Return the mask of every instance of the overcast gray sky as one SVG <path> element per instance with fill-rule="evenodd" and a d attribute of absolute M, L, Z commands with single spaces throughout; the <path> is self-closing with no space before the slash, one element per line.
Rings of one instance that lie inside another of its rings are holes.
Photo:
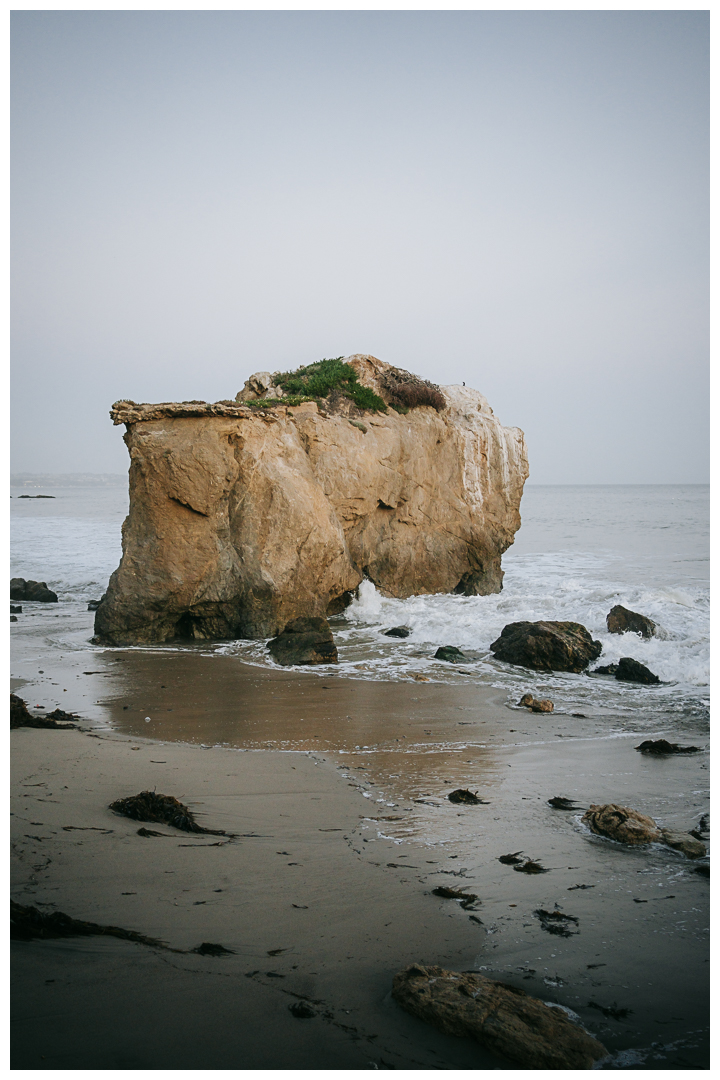
<path fill-rule="evenodd" d="M 440 383 L 465 382 L 483 392 L 503 423 L 524 428 L 535 483 L 682 483 L 708 480 L 708 12 L 49 12 L 12 14 L 13 260 L 13 471 L 123 472 L 128 466 L 120 428 L 112 428 L 107 409 L 119 397 L 147 401 L 232 398 L 252 371 L 290 368 L 325 357 L 365 351 Z"/>

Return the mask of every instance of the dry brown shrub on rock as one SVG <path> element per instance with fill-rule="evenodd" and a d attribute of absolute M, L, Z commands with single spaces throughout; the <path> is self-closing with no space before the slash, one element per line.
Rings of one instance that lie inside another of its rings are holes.
<path fill-rule="evenodd" d="M 422 406 L 429 406 L 440 412 L 446 407 L 446 400 L 441 391 L 425 384 L 399 383 L 393 387 L 393 396 L 402 404 L 411 409 Z"/>

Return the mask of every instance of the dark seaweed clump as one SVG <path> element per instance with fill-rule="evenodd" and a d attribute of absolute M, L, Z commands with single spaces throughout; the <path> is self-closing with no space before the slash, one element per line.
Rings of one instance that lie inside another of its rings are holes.
<path fill-rule="evenodd" d="M 561 936 L 567 938 L 579 932 L 571 928 L 571 924 L 578 925 L 579 920 L 575 917 L 557 910 L 552 911 L 548 911 L 544 909 L 537 909 L 534 913 L 535 917 L 539 919 L 542 929 L 553 935 Z"/>
<path fill-rule="evenodd" d="M 124 928 L 100 924 L 74 919 L 59 911 L 44 913 L 33 907 L 21 905 L 11 900 L 10 904 L 11 926 L 11 939 L 25 940 L 94 935 L 115 937 L 152 946 L 163 947 L 163 942 Z"/>
<path fill-rule="evenodd" d="M 10 697 L 10 725 L 11 729 L 22 727 L 61 729 L 73 729 L 75 724 L 59 723 L 57 721 L 70 721 L 78 718 L 58 708 L 43 716 L 37 716 L 30 713 L 24 700 L 11 692 Z"/>
<path fill-rule="evenodd" d="M 168 825 L 183 831 L 197 833 L 207 833 L 215 835 L 226 835 L 225 830 L 214 830 L 203 827 L 196 822 L 190 810 L 174 797 L 148 791 L 143 791 L 137 795 L 118 800 L 110 804 L 109 808 L 119 814 L 139 821 L 156 822 Z"/>
<path fill-rule="evenodd" d="M 470 908 L 472 904 L 479 902 L 479 898 L 476 894 L 468 893 L 462 890 L 444 886 L 439 886 L 432 890 L 433 895 L 448 899 L 453 899 L 461 901 L 460 906 L 466 909 Z"/>

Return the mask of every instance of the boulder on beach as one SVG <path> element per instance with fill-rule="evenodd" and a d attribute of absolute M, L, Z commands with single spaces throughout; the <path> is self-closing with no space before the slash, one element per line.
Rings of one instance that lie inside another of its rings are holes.
<path fill-rule="evenodd" d="M 508 624 L 504 627 L 499 638 L 489 646 L 496 659 L 512 664 L 542 671 L 562 671 L 579 672 L 584 670 L 590 662 L 598 657 L 602 650 L 601 642 L 593 640 L 586 627 L 574 622 L 539 621 L 535 622 L 524 621 Z"/>
<path fill-rule="evenodd" d="M 58 602 L 58 598 L 57 594 L 48 588 L 46 582 L 41 582 L 19 578 L 12 578 L 10 582 L 10 599 L 15 601 L 54 602 Z"/>
<path fill-rule="evenodd" d="M 501 426 L 483 395 L 463 386 L 442 387 L 443 408 L 435 408 L 430 384 L 368 355 L 353 355 L 329 365 L 342 370 L 345 388 L 325 385 L 322 364 L 279 376 L 250 379 L 241 401 L 140 404 L 118 400 L 110 411 L 114 423 L 127 425 L 130 509 L 123 530 L 123 556 L 95 616 L 95 636 L 101 642 L 119 646 L 177 639 L 270 638 L 295 618 L 329 616 L 342 609 L 364 578 L 389 597 L 451 593 L 486 596 L 502 589 L 501 559 L 520 525 L 519 505 L 528 468 L 523 432 Z M 307 393 L 271 398 L 262 409 L 252 403 L 273 388 L 298 380 Z M 408 383 L 419 391 L 412 400 L 396 392 Z"/>
<path fill-rule="evenodd" d="M 619 660 L 615 674 L 615 679 L 619 681 L 631 682 L 644 685 L 649 685 L 658 684 L 660 681 L 659 677 L 654 674 L 644 665 L 633 659 L 628 657 L 624 657 Z"/>
<path fill-rule="evenodd" d="M 282 632 L 268 643 L 267 647 L 275 661 L 284 666 L 336 663 L 338 659 L 336 647 L 327 620 L 320 617 L 294 619 L 288 623 Z"/>
<path fill-rule="evenodd" d="M 525 693 L 518 703 L 519 706 L 527 708 L 534 712 L 547 713 L 554 711 L 554 703 L 549 699 L 536 699 L 531 693 Z"/>
<path fill-rule="evenodd" d="M 632 809 L 615 804 L 591 804 L 581 820 L 596 834 L 630 845 L 640 845 L 660 841 L 662 837 L 661 830 L 653 819 Z"/>
<path fill-rule="evenodd" d="M 410 636 L 411 632 L 412 632 L 410 628 L 406 626 L 396 626 L 398 627 L 393 627 L 383 632 L 384 636 L 399 638 L 404 639 Z"/>
<path fill-rule="evenodd" d="M 467 658 L 460 649 L 453 646 L 440 646 L 434 655 L 434 658 L 447 662 L 454 663 L 464 662 Z"/>
<path fill-rule="evenodd" d="M 656 635 L 657 626 L 652 620 L 641 614 L 629 610 L 621 605 L 615 605 L 606 617 L 607 628 L 610 633 L 619 634 L 630 632 L 637 633 L 644 639 L 648 639 Z"/>
<path fill-rule="evenodd" d="M 414 964 L 394 976 L 392 996 L 402 1008 L 446 1034 L 472 1038 L 488 1050 L 515 1062 L 524 1069 L 589 1069 L 608 1053 L 604 1046 L 571 1020 L 562 1008 L 554 1007 L 526 994 L 522 989 L 494 981 L 474 972 L 453 972 L 438 966 Z"/>

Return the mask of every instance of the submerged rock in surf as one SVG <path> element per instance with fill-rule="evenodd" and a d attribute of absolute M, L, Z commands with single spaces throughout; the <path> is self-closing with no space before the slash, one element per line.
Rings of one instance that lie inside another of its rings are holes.
<path fill-rule="evenodd" d="M 267 644 L 267 648 L 276 662 L 284 666 L 337 663 L 338 659 L 337 650 L 327 620 L 321 617 L 296 619 L 287 624 L 284 630 Z"/>
<path fill-rule="evenodd" d="M 652 685 L 660 683 L 659 677 L 653 673 L 644 665 L 632 658 L 624 657 L 619 660 L 615 674 L 615 679 L 619 681 L 631 682 L 643 685 Z"/>
<path fill-rule="evenodd" d="M 563 1009 L 551 1006 L 511 985 L 496 982 L 474 972 L 455 972 L 436 966 L 414 964 L 394 976 L 392 996 L 402 1008 L 446 1034 L 472 1038 L 488 1050 L 503 1056 L 527 1069 L 591 1069 L 594 1063 L 608 1055 L 605 1047 L 571 1020 Z"/>
<path fill-rule="evenodd" d="M 410 636 L 411 632 L 412 632 L 410 628 L 406 626 L 399 626 L 397 627 L 393 627 L 383 632 L 384 636 L 399 638 L 404 639 Z"/>
<path fill-rule="evenodd" d="M 458 663 L 468 659 L 461 650 L 453 646 L 440 646 L 434 655 L 434 658 L 447 662 L 454 663 Z"/>
<path fill-rule="evenodd" d="M 638 633 L 643 639 L 648 639 L 656 635 L 657 627 L 654 621 L 643 615 L 629 610 L 621 605 L 615 605 L 606 617 L 607 631 L 614 634 L 623 634 L 629 632 Z"/>
<path fill-rule="evenodd" d="M 527 708 L 534 712 L 547 713 L 554 711 L 554 703 L 548 699 L 536 699 L 531 693 L 525 693 L 518 703 L 519 706 Z"/>
<path fill-rule="evenodd" d="M 499 638 L 489 646 L 497 660 L 542 671 L 563 671 L 580 672 L 599 656 L 602 650 L 601 642 L 593 640 L 586 627 L 574 622 L 539 621 L 535 622 L 524 621 L 506 624 Z"/>

